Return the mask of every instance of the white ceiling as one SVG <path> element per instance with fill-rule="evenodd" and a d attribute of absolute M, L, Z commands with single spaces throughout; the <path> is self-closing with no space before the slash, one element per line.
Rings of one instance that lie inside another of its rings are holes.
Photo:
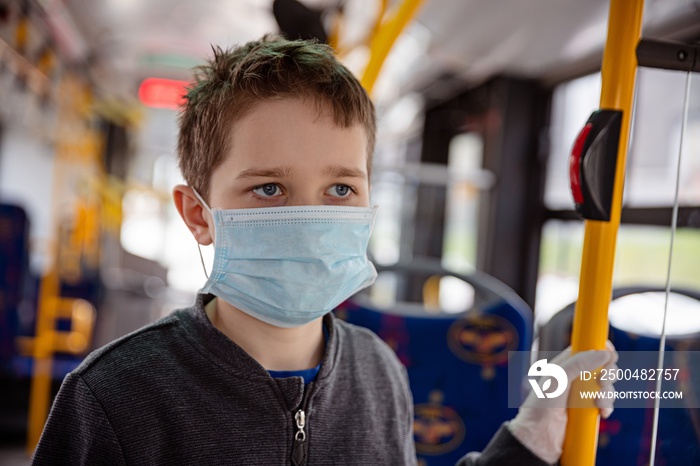
<path fill-rule="evenodd" d="M 551 80 L 594 68 L 600 60 L 606 32 L 608 0 L 426 0 L 417 18 L 397 45 L 395 54 L 387 62 L 385 75 L 381 84 L 389 101 L 409 91 L 424 89 L 439 76 L 449 75 L 443 90 L 448 93 L 455 87 L 475 83 L 495 74 L 505 73 Z M 271 10 L 271 0 L 62 0 L 87 46 L 86 51 L 97 58 L 105 90 L 133 96 L 137 85 L 143 77 L 152 76 L 188 79 L 191 75 L 189 68 L 203 60 L 210 53 L 210 44 L 225 46 L 257 38 L 265 33 L 278 31 Z M 689 29 L 700 27 L 700 0 L 646 0 L 644 36 L 669 37 L 687 34 Z M 367 26 L 372 14 L 357 14 L 364 10 L 375 10 L 379 0 L 345 0 L 357 12 L 349 19 L 359 31 Z M 305 0 L 309 5 L 334 5 L 338 0 Z M 356 69 L 361 67 L 356 56 L 352 65 Z M 61 0 L 44 0 L 47 5 Z"/>

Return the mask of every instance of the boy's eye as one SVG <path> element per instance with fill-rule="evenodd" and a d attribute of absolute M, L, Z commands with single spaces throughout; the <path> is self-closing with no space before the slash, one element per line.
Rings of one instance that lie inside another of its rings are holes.
<path fill-rule="evenodd" d="M 336 184 L 330 188 L 327 192 L 329 195 L 337 197 L 347 197 L 353 189 L 350 186 L 342 184 Z"/>
<path fill-rule="evenodd" d="M 258 195 L 262 197 L 271 197 L 281 195 L 281 191 L 280 187 L 276 184 L 272 183 L 267 184 L 263 185 L 253 188 L 253 192 Z"/>

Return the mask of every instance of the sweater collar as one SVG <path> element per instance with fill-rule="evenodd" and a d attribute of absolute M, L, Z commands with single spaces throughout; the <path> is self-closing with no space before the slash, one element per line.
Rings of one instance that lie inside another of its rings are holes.
<path fill-rule="evenodd" d="M 215 297 L 209 294 L 198 294 L 194 306 L 180 312 L 180 317 L 189 335 L 195 340 L 196 344 L 215 357 L 223 368 L 236 374 L 251 379 L 271 379 L 269 373 L 253 358 L 212 324 L 205 312 L 205 305 Z M 324 383 L 333 376 L 339 345 L 339 336 L 335 317 L 330 313 L 323 317 L 323 323 L 328 331 L 328 337 L 316 383 Z"/>

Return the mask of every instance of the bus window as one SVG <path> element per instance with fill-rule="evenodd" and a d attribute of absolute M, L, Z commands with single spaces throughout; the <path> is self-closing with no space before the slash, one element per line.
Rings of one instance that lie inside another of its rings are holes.
<path fill-rule="evenodd" d="M 557 312 L 577 299 L 583 239 L 583 223 L 554 220 L 549 220 L 542 229 L 542 244 L 535 316 L 536 320 L 536 327 L 543 325 Z M 637 225 L 621 225 L 618 235 L 615 264 L 613 287 L 641 285 L 665 288 L 670 239 L 670 228 L 661 226 Z M 692 289 L 700 289 L 700 275 L 697 270 L 700 259 L 700 230 L 693 228 L 681 228 L 676 233 L 671 274 L 671 286 Z"/>
<path fill-rule="evenodd" d="M 673 205 L 676 182 L 676 174 L 684 100 L 686 75 L 680 72 L 643 68 L 638 68 L 638 92 L 625 190 L 624 205 L 631 207 L 661 207 Z M 680 205 L 700 205 L 700 158 L 696 156 L 700 150 L 700 83 L 696 78 L 690 92 L 688 124 L 684 139 L 684 153 L 682 159 L 679 199 Z"/>
<path fill-rule="evenodd" d="M 445 226 L 442 261 L 444 266 L 455 271 L 466 272 L 475 267 L 477 255 L 478 217 L 479 189 L 477 184 L 470 182 L 469 177 L 481 168 L 483 155 L 483 139 L 478 133 L 464 133 L 456 136 L 450 141 L 448 160 L 448 170 L 454 181 L 448 185 L 445 218 Z"/>

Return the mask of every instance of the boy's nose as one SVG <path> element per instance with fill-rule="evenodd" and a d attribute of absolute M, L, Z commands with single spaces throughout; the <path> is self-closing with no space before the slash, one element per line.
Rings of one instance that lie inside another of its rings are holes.
<path fill-rule="evenodd" d="M 288 205 L 293 206 L 304 206 L 323 205 L 324 203 L 323 197 L 316 194 L 312 192 L 304 192 L 300 193 L 297 193 L 289 197 Z"/>

